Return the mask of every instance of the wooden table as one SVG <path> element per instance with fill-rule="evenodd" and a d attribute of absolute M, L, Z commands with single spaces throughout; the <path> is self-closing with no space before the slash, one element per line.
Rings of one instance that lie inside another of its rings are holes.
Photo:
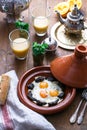
<path fill-rule="evenodd" d="M 26 60 L 22 61 L 17 60 L 12 52 L 11 48 L 10 47 L 8 35 L 9 35 L 9 32 L 15 28 L 14 24 L 10 24 L 6 22 L 3 18 L 5 17 L 5 14 L 1 12 L 0 13 L 0 74 L 8 71 L 14 69 L 16 72 L 19 78 L 20 78 L 23 73 L 29 69 L 31 69 L 33 66 L 33 61 L 31 48 L 28 55 L 28 56 Z M 78 104 L 81 99 L 81 90 L 77 89 L 77 93 L 75 98 L 71 105 L 68 108 L 61 112 L 51 115 L 45 115 L 45 116 L 48 120 L 49 121 L 53 124 L 56 129 L 57 130 L 86 130 L 87 128 L 87 113 L 85 113 L 84 121 L 83 121 L 82 125 L 79 125 L 75 124 L 71 125 L 69 122 L 70 117 L 75 110 Z M 54 24 L 58 21 L 57 16 L 53 11 L 53 7 L 59 2 L 65 1 L 67 0 L 48 0 L 47 3 L 48 7 L 52 8 L 51 9 L 51 17 L 50 21 L 49 30 L 47 35 L 41 38 L 35 35 L 34 28 L 33 30 L 32 24 L 30 12 L 30 9 L 36 5 L 36 0 L 33 0 L 30 5 L 29 9 L 24 11 L 23 13 L 25 16 L 25 21 L 30 23 L 30 35 L 31 47 L 33 42 L 35 41 L 40 42 L 48 36 L 51 28 Z M 66 50 L 59 47 L 58 48 L 55 54 L 53 55 L 49 55 L 45 56 L 44 63 L 44 65 L 48 65 L 55 57 L 66 55 L 74 52 L 72 51 Z M 87 15 L 86 1 L 87 2 L 86 0 L 82 0 L 83 2 L 83 4 L 82 9 L 85 15 L 85 19 Z"/>

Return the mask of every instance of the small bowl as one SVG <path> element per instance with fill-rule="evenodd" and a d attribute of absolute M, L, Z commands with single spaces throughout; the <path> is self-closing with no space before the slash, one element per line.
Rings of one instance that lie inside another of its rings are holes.
<path fill-rule="evenodd" d="M 58 43 L 57 42 L 54 38 L 50 37 L 48 37 L 41 42 L 43 43 L 47 43 L 48 45 L 48 49 L 47 47 L 46 52 L 55 52 L 56 51 L 58 47 Z"/>

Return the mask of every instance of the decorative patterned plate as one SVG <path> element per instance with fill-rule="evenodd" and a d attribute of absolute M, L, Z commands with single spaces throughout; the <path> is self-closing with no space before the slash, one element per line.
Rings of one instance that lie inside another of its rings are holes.
<path fill-rule="evenodd" d="M 65 34 L 65 29 L 64 25 L 59 22 L 56 23 L 56 25 L 55 23 L 51 29 L 51 36 L 58 42 L 58 46 L 62 48 L 70 50 L 74 50 L 76 45 L 79 44 L 83 44 L 87 46 L 87 29 L 82 30 L 82 34 L 80 35 L 79 35 L 67 34 L 69 35 Z M 87 28 L 87 24 L 85 22 L 84 26 Z"/>
<path fill-rule="evenodd" d="M 18 94 L 18 96 L 21 102 L 29 108 L 41 114 L 52 114 L 63 110 L 69 106 L 72 102 L 74 98 L 76 93 L 76 89 L 74 88 L 70 88 L 64 85 L 65 87 L 65 94 L 64 98 L 61 102 L 56 105 L 49 107 L 44 106 L 43 108 L 43 106 L 39 106 L 27 98 L 28 89 L 27 88 L 27 84 L 31 83 L 37 75 L 38 76 L 46 76 L 44 77 L 52 76 L 52 75 L 50 71 L 50 67 L 48 66 L 38 66 L 40 67 L 36 67 L 29 70 L 23 74 L 19 81 L 17 90 Z"/>

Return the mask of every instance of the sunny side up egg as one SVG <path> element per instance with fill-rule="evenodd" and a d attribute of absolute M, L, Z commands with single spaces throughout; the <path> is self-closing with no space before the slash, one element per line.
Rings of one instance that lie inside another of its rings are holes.
<path fill-rule="evenodd" d="M 52 103 L 56 101 L 60 102 L 62 100 L 63 99 L 57 96 L 60 95 L 62 92 L 63 94 L 63 92 L 62 88 L 58 85 L 58 81 L 50 81 L 47 79 L 45 77 L 43 81 L 36 82 L 35 80 L 32 82 L 33 88 L 34 89 L 30 90 L 32 95 L 32 99 L 36 99 L 34 101 L 36 104 L 36 101 L 39 101 L 43 103 L 46 103 L 46 105 Z"/>

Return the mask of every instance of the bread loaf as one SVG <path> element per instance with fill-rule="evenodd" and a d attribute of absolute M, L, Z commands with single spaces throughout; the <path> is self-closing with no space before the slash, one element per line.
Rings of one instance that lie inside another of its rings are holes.
<path fill-rule="evenodd" d="M 0 105 L 4 105 L 7 98 L 8 90 L 9 92 L 10 82 L 10 77 L 4 74 L 0 76 Z"/>

